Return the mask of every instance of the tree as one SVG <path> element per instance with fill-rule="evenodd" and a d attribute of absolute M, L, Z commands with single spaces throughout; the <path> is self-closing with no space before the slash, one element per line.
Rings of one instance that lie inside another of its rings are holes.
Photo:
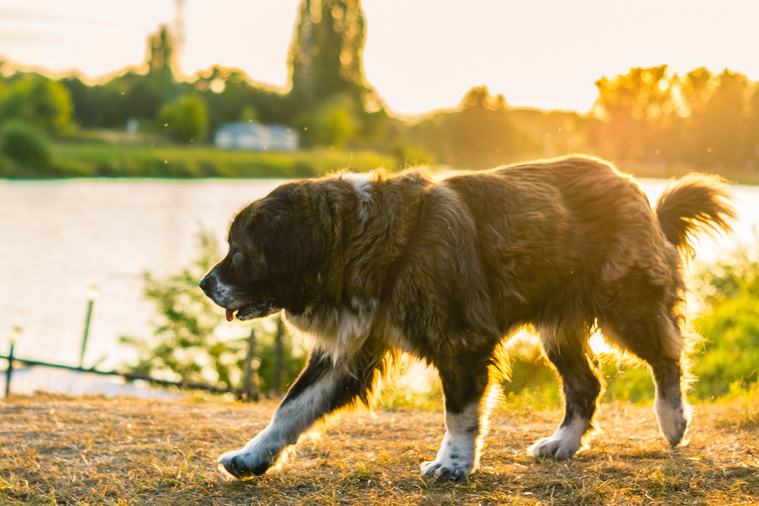
<path fill-rule="evenodd" d="M 226 122 L 242 120 L 246 121 L 251 120 L 266 123 L 274 123 L 293 124 L 296 108 L 286 96 L 278 92 L 254 86 L 249 77 L 241 70 L 214 66 L 197 75 L 191 86 L 198 93 L 202 96 L 208 107 L 210 128 L 214 128 Z"/>
<path fill-rule="evenodd" d="M 169 130 L 175 139 L 184 142 L 189 142 L 194 141 L 199 142 L 206 138 L 208 131 L 208 113 L 206 105 L 202 98 L 196 95 L 185 95 L 170 103 L 163 106 L 159 113 L 159 119 Z"/>
<path fill-rule="evenodd" d="M 167 82 L 172 82 L 174 79 L 174 46 L 173 39 L 166 25 L 161 25 L 158 31 L 148 39 L 148 56 L 147 60 L 149 76 L 157 77 L 160 81 Z"/>
<path fill-rule="evenodd" d="M 60 83 L 36 74 L 27 74 L 20 77 L 0 101 L 0 121 L 7 121 L 13 119 L 22 120 L 35 125 L 51 133 L 57 132 L 70 124 L 72 113 L 72 104 L 70 95 L 67 88 Z"/>
<path fill-rule="evenodd" d="M 324 123 L 324 103 L 337 101 L 350 104 L 331 111 L 333 123 L 341 123 L 345 128 L 349 121 L 354 123 L 353 140 L 368 142 L 378 142 L 384 139 L 387 117 L 380 99 L 374 89 L 368 85 L 364 74 L 362 58 L 365 40 L 365 19 L 359 0 L 303 0 L 300 6 L 300 17 L 290 52 L 291 82 L 290 100 L 299 114 L 300 126 L 311 128 L 312 124 Z"/>
<path fill-rule="evenodd" d="M 335 95 L 321 103 L 314 112 L 308 115 L 308 119 L 301 120 L 309 125 L 307 132 L 306 142 L 321 145 L 336 147 L 342 147 L 350 140 L 356 137 L 359 121 L 356 117 L 354 104 L 350 97 L 343 95 Z"/>
<path fill-rule="evenodd" d="M 657 67 L 643 68 L 631 68 L 628 73 L 611 78 L 603 77 L 595 83 L 599 95 L 592 108 L 593 113 L 601 122 L 596 129 L 596 143 L 609 157 L 627 159 L 644 158 L 662 150 L 661 137 L 667 118 L 676 110 L 671 91 L 676 78 L 665 64 Z"/>
<path fill-rule="evenodd" d="M 751 167 L 756 168 L 759 161 L 759 85 L 755 85 L 753 94 L 752 94 L 749 105 L 749 114 L 746 128 L 747 144 L 749 151 L 748 156 L 751 162 Z"/>
<path fill-rule="evenodd" d="M 697 152 L 710 154 L 707 159 L 713 163 L 728 164 L 736 164 L 748 156 L 746 127 L 749 113 L 749 104 L 752 88 L 750 82 L 745 75 L 725 69 L 715 79 L 713 91 L 699 112 L 694 118 L 695 136 L 701 143 Z"/>
<path fill-rule="evenodd" d="M 359 97 L 368 90 L 363 71 L 362 56 L 365 40 L 365 19 L 359 0 L 303 0 L 300 7 L 300 19 L 290 53 L 292 93 L 306 105 L 313 106 L 316 102 L 337 94 L 347 94 Z"/>

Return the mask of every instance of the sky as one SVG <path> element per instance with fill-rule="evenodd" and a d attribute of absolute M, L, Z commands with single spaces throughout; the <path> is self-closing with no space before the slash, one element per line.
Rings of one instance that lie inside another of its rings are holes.
<path fill-rule="evenodd" d="M 409 116 L 457 106 L 468 89 L 482 85 L 504 96 L 510 106 L 589 111 L 597 95 L 594 81 L 626 72 L 631 68 L 667 64 L 681 74 L 703 65 L 716 73 L 727 67 L 759 82 L 758 0 L 463 0 L 362 0 L 367 26 L 364 64 L 366 76 L 393 113 Z M 0 0 L 0 58 L 23 68 L 44 69 L 56 75 L 76 70 L 85 78 L 98 79 L 145 61 L 147 37 L 163 23 L 171 24 L 175 18 L 175 0 Z M 287 58 L 301 0 L 184 0 L 184 21 L 186 41 L 180 60 L 181 71 L 188 77 L 215 64 L 243 69 L 255 82 L 286 89 L 288 84 Z"/>

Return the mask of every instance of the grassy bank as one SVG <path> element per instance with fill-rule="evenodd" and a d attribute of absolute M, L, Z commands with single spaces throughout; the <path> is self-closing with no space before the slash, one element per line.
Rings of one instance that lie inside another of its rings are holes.
<path fill-rule="evenodd" d="M 248 482 L 229 481 L 216 470 L 215 459 L 223 451 L 237 448 L 268 423 L 276 402 L 245 405 L 214 401 L 162 401 L 92 398 L 70 398 L 42 395 L 0 401 L 0 504 L 182 504 L 205 505 L 254 504 L 382 504 L 386 506 L 416 504 L 754 504 L 759 496 L 759 441 L 757 425 L 747 421 L 739 404 L 697 405 L 688 445 L 671 451 L 662 443 L 651 408 L 616 403 L 604 406 L 599 420 L 604 432 L 596 435 L 592 447 L 568 462 L 535 461 L 524 451 L 535 439 L 551 433 L 560 417 L 558 409 L 532 411 L 496 410 L 479 471 L 465 484 L 438 482 L 418 476 L 419 463 L 433 458 L 443 433 L 443 416 L 439 411 L 361 411 L 341 415 L 323 428 L 321 437 L 304 437 L 284 467 Z"/>
<path fill-rule="evenodd" d="M 54 177 L 110 177 L 225 178 L 297 178 L 318 176 L 344 168 L 350 168 L 355 171 L 366 171 L 381 167 L 397 169 L 407 164 L 414 164 L 416 160 L 400 160 L 393 156 L 372 151 L 355 151 L 324 148 L 300 151 L 292 153 L 237 151 L 220 150 L 208 145 L 188 146 L 165 144 L 148 145 L 140 144 L 136 145 L 99 142 L 60 142 L 53 145 L 53 156 L 56 163 L 52 169 Z M 693 171 L 710 172 L 706 169 L 683 165 L 670 165 L 664 166 L 634 163 L 619 163 L 619 169 L 636 177 L 661 178 L 679 177 Z M 759 171 L 755 172 L 722 168 L 718 173 L 732 181 L 744 184 L 759 184 Z"/>
<path fill-rule="evenodd" d="M 55 143 L 53 151 L 56 175 L 68 177 L 166 177 L 174 178 L 227 177 L 243 178 L 260 177 L 293 178 L 314 176 L 348 167 L 361 171 L 369 170 L 379 166 L 394 167 L 394 158 L 367 151 L 355 152 L 325 149 L 301 151 L 293 153 L 235 151 L 220 150 L 210 146 L 126 145 L 99 143 L 69 143 Z"/>
<path fill-rule="evenodd" d="M 356 171 L 366 171 L 379 167 L 394 169 L 425 162 L 426 158 L 416 159 L 412 152 L 381 153 L 376 151 L 323 148 L 316 148 L 292 153 L 237 151 L 221 150 L 207 144 L 174 144 L 157 135 L 130 136 L 122 132 L 102 130 L 87 130 L 61 137 L 49 144 L 50 160 L 46 165 L 16 162 L 5 156 L 0 156 L 0 177 L 25 179 L 79 177 L 233 178 L 291 178 L 314 177 L 346 168 Z M 759 171 L 729 167 L 696 167 L 685 164 L 667 164 L 618 162 L 619 169 L 636 177 L 657 178 L 678 177 L 693 171 L 716 172 L 731 181 L 744 184 L 759 184 Z M 469 170 L 468 166 L 445 165 L 444 170 Z M 435 169 L 435 160 L 430 161 Z"/>

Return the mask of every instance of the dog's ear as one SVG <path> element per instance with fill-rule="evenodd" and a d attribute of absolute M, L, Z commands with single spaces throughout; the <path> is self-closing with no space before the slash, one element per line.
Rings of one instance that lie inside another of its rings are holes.
<path fill-rule="evenodd" d="M 261 206 L 253 233 L 255 242 L 261 249 L 265 257 L 268 275 L 274 280 L 291 281 L 303 276 L 309 271 L 322 263 L 326 247 L 325 240 L 318 214 L 318 208 L 312 204 L 306 185 L 302 183 L 292 183 L 281 187 L 267 197 L 265 205 Z"/>

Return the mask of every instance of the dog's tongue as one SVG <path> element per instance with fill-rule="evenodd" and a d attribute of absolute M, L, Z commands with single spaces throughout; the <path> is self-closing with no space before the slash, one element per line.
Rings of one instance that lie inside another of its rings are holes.
<path fill-rule="evenodd" d="M 230 309 L 226 309 L 226 319 L 228 322 L 233 320 L 234 318 L 234 311 Z"/>

